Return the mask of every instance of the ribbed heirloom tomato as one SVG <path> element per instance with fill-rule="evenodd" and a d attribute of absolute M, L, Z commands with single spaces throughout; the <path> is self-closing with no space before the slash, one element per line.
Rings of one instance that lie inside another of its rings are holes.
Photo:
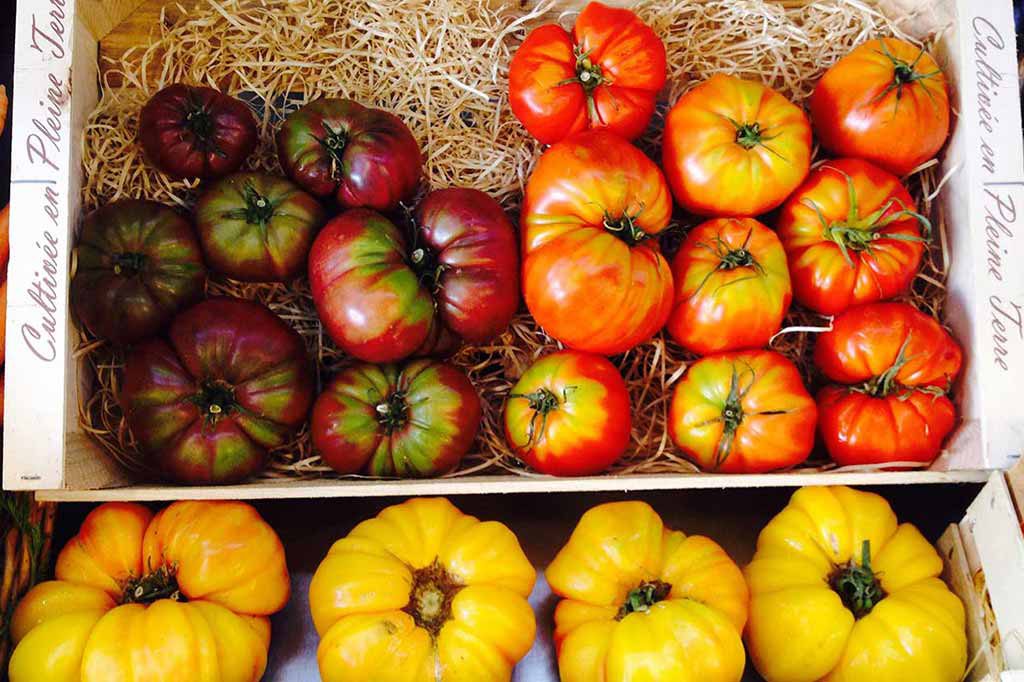
<path fill-rule="evenodd" d="M 859 46 L 829 69 L 818 83 L 810 100 L 810 110 L 815 130 L 823 147 L 836 155 L 864 158 L 898 175 L 904 175 L 935 156 L 948 136 L 950 111 L 946 79 L 933 58 L 922 48 L 895 38 L 870 40 Z"/>
<path fill-rule="evenodd" d="M 599 2 L 590 2 L 578 16 L 571 35 L 558 24 L 548 24 L 533 30 L 513 56 L 509 74 L 509 100 L 512 111 L 532 135 L 545 144 L 554 144 L 574 133 L 591 128 L 605 128 L 630 140 L 642 134 L 654 112 L 656 96 L 666 81 L 666 55 L 663 43 L 654 31 L 629 10 L 609 7 Z"/>
<path fill-rule="evenodd" d="M 710 220 L 692 229 L 671 263 L 675 288 L 675 305 L 666 327 L 672 337 L 685 348 L 702 355 L 725 351 L 764 347 L 779 329 L 792 299 L 789 271 L 785 253 L 776 233 L 752 218 Z"/>
<path fill-rule="evenodd" d="M 451 188 L 429 193 L 414 212 L 411 234 L 406 234 L 383 215 L 367 209 L 350 209 L 328 223 L 317 237 L 310 252 L 308 269 L 313 298 L 326 331 L 347 353 L 368 362 L 391 362 L 418 353 L 442 354 L 454 350 L 463 339 L 476 343 L 488 341 L 506 328 L 518 306 L 518 253 L 514 228 L 500 204 L 485 193 L 473 189 Z"/>
<path fill-rule="evenodd" d="M 562 351 L 547 355 L 532 364 L 512 389 L 505 406 L 504 419 L 506 439 L 515 454 L 541 473 L 557 475 L 583 475 L 599 473 L 623 455 L 629 442 L 631 424 L 630 403 L 626 385 L 617 368 L 604 357 L 575 351 Z"/>
<path fill-rule="evenodd" d="M 363 472 L 377 476 L 432 476 L 453 469 L 472 445 L 480 423 L 481 407 L 477 393 L 470 381 L 459 369 L 445 363 L 420 358 L 403 366 L 359 364 L 345 369 L 328 385 L 314 404 L 311 421 L 312 442 L 328 465 L 343 474 Z"/>
<path fill-rule="evenodd" d="M 938 454 L 944 440 L 956 423 L 956 410 L 947 394 L 961 367 L 963 351 L 935 319 L 904 303 L 877 303 L 852 308 L 835 319 L 832 331 L 819 335 L 814 354 L 815 363 L 829 379 L 846 385 L 828 385 L 818 393 L 819 428 L 826 447 L 834 460 L 843 465 L 895 462 L 931 462 Z"/>
<path fill-rule="evenodd" d="M 860 159 L 839 159 L 829 161 L 814 170 L 781 209 L 776 228 L 788 256 L 796 301 L 807 308 L 825 314 L 835 314 L 853 305 L 892 298 L 908 290 L 918 269 L 931 223 L 917 211 L 913 199 L 896 177 L 878 167 Z"/>
<path fill-rule="evenodd" d="M 54 581 L 39 583 L 19 603 L 10 622 L 15 647 L 8 671 L 12 682 L 259 682 L 265 670 L 271 633 L 269 616 L 284 607 L 291 593 L 283 546 L 275 533 L 249 505 L 239 502 L 176 502 L 155 515 L 137 504 L 107 503 L 93 510 L 58 556 Z"/>
<path fill-rule="evenodd" d="M 482 521 L 464 514 L 443 498 L 418 498 L 384 509 L 377 517 L 361 522 L 346 536 L 335 543 L 317 569 L 309 586 L 309 602 L 314 624 L 321 638 L 316 654 L 323 682 L 509 682 L 515 665 L 533 646 L 536 625 L 533 611 L 527 600 L 537 576 L 513 533 L 501 523 Z"/>
<path fill-rule="evenodd" d="M 671 109 L 666 119 L 663 146 L 663 167 L 677 202 L 693 214 L 713 216 L 754 216 L 776 208 L 803 181 L 809 170 L 812 135 L 810 125 L 803 111 L 780 94 L 760 83 L 717 74 L 683 95 Z"/>
<path fill-rule="evenodd" d="M 913 525 L 900 523 L 882 496 L 843 487 L 809 487 L 796 491 L 789 503 L 759 534 L 755 556 L 745 572 L 750 591 L 750 618 L 746 633 L 749 654 L 766 682 L 959 682 L 968 660 L 964 606 L 940 579 L 944 563 L 936 551 Z"/>
<path fill-rule="evenodd" d="M 527 183 L 521 217 L 523 240 L 523 291 L 530 313 L 549 334 L 571 348 L 609 355 L 624 352 L 653 336 L 665 324 L 672 306 L 672 275 L 656 239 L 667 226 L 671 215 L 671 201 L 665 181 L 655 164 L 634 146 L 606 130 L 582 132 L 548 149 L 539 160 Z"/>
<path fill-rule="evenodd" d="M 544 573 L 553 591 L 562 598 L 555 610 L 555 639 L 562 682 L 740 682 L 746 661 L 741 636 L 747 617 L 748 591 L 740 570 L 719 545 L 707 537 L 689 535 L 665 527 L 657 513 L 646 502 L 630 501 L 598 505 L 585 513 L 567 542 Z"/>
<path fill-rule="evenodd" d="M 728 473 L 758 473 L 793 466 L 806 460 L 813 448 L 816 419 L 815 403 L 807 391 L 795 364 L 774 351 L 743 351 L 706 356 L 691 365 L 674 389 L 668 423 L 669 435 L 683 453 L 703 469 Z"/>

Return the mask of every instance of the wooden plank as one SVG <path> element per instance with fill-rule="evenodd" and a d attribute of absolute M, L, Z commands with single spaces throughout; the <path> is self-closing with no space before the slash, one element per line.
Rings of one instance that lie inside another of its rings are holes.
<path fill-rule="evenodd" d="M 120 87 L 125 83 L 116 72 L 116 66 L 126 52 L 134 48 L 147 47 L 158 37 L 161 21 L 170 26 L 181 14 L 179 0 L 142 0 L 135 9 L 102 38 L 99 45 L 99 65 L 101 82 L 113 87 Z M 160 59 L 153 59 L 150 65 L 150 77 L 159 75 Z"/>
<path fill-rule="evenodd" d="M 184 487 L 171 485 L 144 485 L 98 490 L 42 490 L 37 492 L 38 499 L 69 502 L 130 501 L 152 501 L 182 499 L 273 499 L 483 494 L 624 491 L 788 487 L 819 485 L 881 486 L 888 485 L 978 483 L 986 480 L 987 472 L 968 471 L 956 472 L 915 471 L 911 472 L 826 472 L 737 475 L 714 474 L 603 476 L 574 478 L 524 477 L 510 475 L 474 476 L 421 480 L 295 480 L 287 479 L 258 481 L 241 485 Z"/>

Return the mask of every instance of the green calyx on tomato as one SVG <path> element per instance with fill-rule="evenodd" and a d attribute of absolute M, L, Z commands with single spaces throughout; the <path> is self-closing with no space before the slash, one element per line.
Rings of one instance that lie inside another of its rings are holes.
<path fill-rule="evenodd" d="M 715 235 L 712 243 L 701 242 L 697 245 L 711 252 L 719 259 L 719 264 L 715 269 L 708 272 L 690 297 L 696 297 L 702 290 L 704 285 L 717 270 L 731 270 L 743 267 L 748 267 L 754 269 L 754 275 L 733 280 L 721 286 L 726 286 L 764 275 L 765 271 L 762 265 L 756 261 L 753 254 L 748 248 L 752 236 L 753 230 L 749 230 L 740 248 L 731 248 L 725 240 L 719 235 Z"/>
<path fill-rule="evenodd" d="M 331 159 L 331 177 L 336 180 L 341 177 L 341 170 L 343 163 L 342 158 L 346 147 L 348 143 L 348 137 L 344 130 L 340 129 L 332 129 L 325 120 L 323 124 L 325 132 L 324 138 L 317 138 L 317 140 L 323 147 Z"/>
<path fill-rule="evenodd" d="M 634 246 L 649 238 L 651 235 L 637 225 L 637 220 L 643 211 L 643 207 L 641 207 L 631 216 L 628 211 L 624 211 L 622 215 L 617 217 L 613 216 L 606 211 L 604 216 L 603 223 L 606 230 L 607 230 L 630 246 Z"/>
<path fill-rule="evenodd" d="M 659 580 L 644 581 L 628 593 L 616 616 L 616 620 L 621 620 L 631 613 L 647 613 L 653 605 L 668 598 L 672 588 L 670 584 Z"/>
<path fill-rule="evenodd" d="M 429 633 L 435 638 L 439 635 L 443 625 L 451 618 L 452 602 L 463 586 L 455 580 L 443 566 L 436 560 L 431 564 L 413 571 L 413 578 L 409 601 L 404 611 L 412 617 L 416 625 Z"/>
<path fill-rule="evenodd" d="M 221 418 L 230 414 L 238 408 L 233 387 L 221 380 L 207 380 L 202 383 L 199 391 L 191 397 L 191 401 L 198 406 L 200 412 L 208 424 L 215 424 Z"/>
<path fill-rule="evenodd" d="M 250 224 L 257 225 L 265 231 L 268 224 L 275 214 L 277 206 L 267 197 L 259 193 L 251 183 L 247 183 L 243 189 L 244 207 L 226 213 L 223 217 L 233 219 L 241 219 Z"/>
<path fill-rule="evenodd" d="M 563 389 L 561 402 L 557 395 L 546 387 L 542 387 L 532 392 L 524 394 L 514 393 L 509 395 L 509 399 L 526 399 L 529 403 L 529 407 L 533 412 L 529 424 L 527 442 L 520 448 L 527 448 L 535 444 L 538 431 L 536 421 L 540 420 L 539 432 L 544 434 L 549 414 L 559 408 L 563 402 L 568 402 L 570 393 L 575 390 L 576 386 L 567 386 Z"/>
<path fill-rule="evenodd" d="M 760 123 L 756 121 L 752 123 L 741 123 L 734 119 L 729 117 L 725 117 L 736 128 L 735 143 L 747 150 L 760 146 L 781 159 L 786 160 L 784 156 L 777 151 L 764 143 L 773 139 L 777 136 L 775 135 L 767 135 L 767 129 L 763 129 Z"/>
<path fill-rule="evenodd" d="M 838 245 L 849 267 L 856 267 L 849 251 L 871 253 L 874 241 L 882 239 L 913 242 L 927 242 L 930 238 L 931 224 L 927 217 L 910 209 L 898 198 L 890 199 L 875 211 L 865 216 L 860 215 L 857 193 L 853 179 L 850 175 L 841 170 L 833 168 L 845 178 L 847 188 L 849 209 L 845 220 L 829 223 L 815 202 L 806 198 L 801 202 L 815 212 L 822 226 L 824 238 L 834 242 Z M 900 233 L 886 233 L 881 231 L 891 224 L 910 217 L 918 222 L 925 237 Z M 898 206 L 900 210 L 887 214 L 894 206 Z"/>
<path fill-rule="evenodd" d="M 138 577 L 125 581 L 121 604 L 140 604 L 147 605 L 165 599 L 181 602 L 188 600 L 180 590 L 176 577 L 176 566 L 162 566 L 157 569 Z"/>
<path fill-rule="evenodd" d="M 860 566 L 853 557 L 846 565 L 837 567 L 829 580 L 831 587 L 840 597 L 843 603 L 854 615 L 858 620 L 869 614 L 875 606 L 887 596 L 871 566 L 870 540 L 863 540 Z"/>
<path fill-rule="evenodd" d="M 590 60 L 590 50 L 584 52 L 578 44 L 574 50 L 576 62 L 576 76 L 559 82 L 556 87 L 569 84 L 579 84 L 583 88 L 586 98 L 589 118 L 593 122 L 600 122 L 593 96 L 594 90 L 602 85 L 610 85 L 611 81 L 607 80 L 600 65 Z"/>
<path fill-rule="evenodd" d="M 718 469 L 729 457 L 735 437 L 737 431 L 747 415 L 742 406 L 743 401 L 747 394 L 754 385 L 757 379 L 755 370 L 748 365 L 746 369 L 751 376 L 750 381 L 745 387 L 740 388 L 741 378 L 741 372 L 733 365 L 729 391 L 724 402 L 720 416 L 704 422 L 701 426 L 719 422 L 723 424 L 723 431 L 716 450 L 713 469 Z M 767 410 L 754 413 L 756 415 L 775 415 L 786 414 L 789 410 Z"/>
<path fill-rule="evenodd" d="M 143 270 L 148 259 L 145 254 L 134 252 L 117 253 L 113 257 L 114 264 L 113 269 L 114 273 L 118 275 L 129 276 L 134 276 Z"/>
<path fill-rule="evenodd" d="M 903 88 L 914 83 L 941 75 L 941 71 L 937 70 L 922 73 L 915 70 L 919 61 L 926 53 L 923 47 L 911 63 L 897 57 L 889 50 L 885 40 L 880 40 L 881 48 L 880 53 L 887 57 L 892 62 L 894 70 L 893 79 L 889 85 L 872 100 L 876 102 L 882 100 L 892 91 L 896 90 L 896 106 L 898 106 L 903 93 Z M 924 91 L 933 104 L 937 106 L 933 93 L 925 86 Z"/>
<path fill-rule="evenodd" d="M 404 391 L 396 390 L 388 395 L 375 406 L 378 421 L 385 432 L 389 436 L 404 426 L 408 421 L 408 405 Z"/>
<path fill-rule="evenodd" d="M 945 391 L 937 386 L 921 386 L 907 387 L 897 382 L 896 378 L 905 365 L 909 363 L 914 357 L 905 355 L 911 337 L 909 333 L 902 344 L 892 365 L 882 373 L 859 386 L 853 386 L 850 390 L 879 398 L 883 398 L 898 392 L 902 392 L 901 398 L 915 391 L 927 393 L 937 396 L 945 395 Z"/>

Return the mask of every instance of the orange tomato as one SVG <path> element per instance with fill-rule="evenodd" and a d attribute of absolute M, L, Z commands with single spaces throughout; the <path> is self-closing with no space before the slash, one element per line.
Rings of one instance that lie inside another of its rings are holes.
<path fill-rule="evenodd" d="M 667 326 L 669 332 L 684 348 L 703 355 L 724 351 L 764 347 L 779 329 L 792 297 L 789 272 L 785 253 L 776 234 L 758 221 L 749 218 L 727 219 L 706 221 L 691 231 L 673 260 L 672 269 L 675 286 L 675 305 Z"/>
<path fill-rule="evenodd" d="M 677 202 L 693 214 L 715 216 L 754 216 L 776 208 L 803 181 L 809 170 L 812 137 L 810 124 L 803 111 L 780 94 L 762 84 L 717 74 L 680 97 L 666 118 L 663 148 L 663 167 Z"/>
<path fill-rule="evenodd" d="M 815 130 L 823 147 L 835 155 L 866 159 L 898 175 L 903 175 L 935 156 L 949 135 L 949 106 L 946 79 L 935 61 L 924 49 L 895 38 L 870 40 L 859 46 L 829 69 L 818 84 L 810 100 L 810 110 Z"/>
<path fill-rule="evenodd" d="M 667 227 L 672 210 L 668 188 L 657 166 L 634 146 L 604 129 L 580 133 L 546 150 L 527 182 L 521 217 L 524 248 L 523 281 L 525 301 L 533 317 L 550 335 L 574 349 L 609 355 L 624 352 L 653 336 L 665 324 L 672 306 L 672 274 L 655 237 Z"/>

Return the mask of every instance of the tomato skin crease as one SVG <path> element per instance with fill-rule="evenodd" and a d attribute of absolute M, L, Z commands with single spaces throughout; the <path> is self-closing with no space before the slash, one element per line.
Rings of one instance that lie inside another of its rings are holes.
<path fill-rule="evenodd" d="M 666 79 L 666 55 L 664 45 L 656 33 L 629 10 L 609 7 L 599 2 L 590 2 L 579 15 L 571 34 L 557 24 L 547 24 L 534 29 L 514 54 L 509 72 L 509 98 L 512 111 L 534 137 L 544 144 L 554 144 L 574 134 L 588 129 L 605 128 L 629 140 L 638 137 L 646 128 L 655 108 L 656 98 Z"/>

